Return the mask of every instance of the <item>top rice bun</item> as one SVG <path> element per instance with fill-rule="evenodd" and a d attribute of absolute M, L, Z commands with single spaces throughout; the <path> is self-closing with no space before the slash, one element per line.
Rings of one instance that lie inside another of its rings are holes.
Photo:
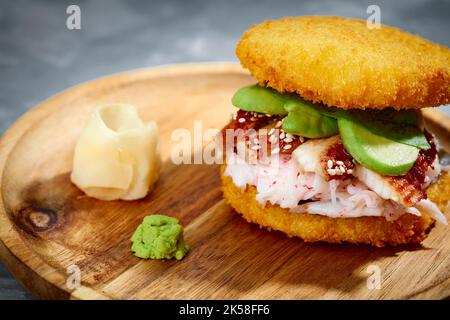
<path fill-rule="evenodd" d="M 314 102 L 342 108 L 380 109 L 391 107 L 398 109 L 411 109 L 443 105 L 450 103 L 450 49 L 392 27 L 383 25 L 378 29 L 368 29 L 366 21 L 348 18 L 307 16 L 268 21 L 254 26 L 243 35 L 238 44 L 236 52 L 243 66 L 247 68 L 261 85 L 271 87 L 280 92 L 296 92 L 306 99 Z"/>

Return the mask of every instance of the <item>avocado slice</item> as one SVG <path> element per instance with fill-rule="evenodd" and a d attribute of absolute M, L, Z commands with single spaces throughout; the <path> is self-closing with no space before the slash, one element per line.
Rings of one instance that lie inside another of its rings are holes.
<path fill-rule="evenodd" d="M 412 125 L 406 124 L 402 124 L 385 121 L 376 118 L 372 118 L 369 116 L 363 116 L 362 114 L 354 117 L 351 121 L 358 123 L 374 134 L 381 136 L 394 141 L 421 149 L 428 149 L 431 147 L 428 142 L 422 131 L 417 127 Z"/>
<path fill-rule="evenodd" d="M 429 149 L 430 146 L 422 131 L 418 127 L 421 121 L 420 114 L 415 110 L 406 110 L 398 111 L 391 108 L 380 110 L 363 110 L 357 109 L 345 110 L 334 107 L 329 107 L 307 101 L 295 94 L 281 94 L 272 89 L 255 84 L 239 89 L 232 98 L 233 105 L 243 110 L 278 115 L 288 115 L 283 121 L 283 129 L 288 132 L 310 138 L 316 138 L 327 137 L 338 133 L 338 128 L 336 120 L 343 119 L 359 124 L 375 135 L 403 144 L 423 149 Z"/>
<path fill-rule="evenodd" d="M 286 101 L 292 96 L 289 94 L 281 94 L 270 88 L 262 87 L 256 84 L 254 85 L 248 86 L 240 88 L 232 97 L 232 104 L 236 107 L 241 109 L 247 111 L 277 115 L 286 115 L 287 113 L 284 107 Z"/>
<path fill-rule="evenodd" d="M 289 112 L 287 117 L 284 118 L 282 122 L 282 129 L 287 132 L 290 133 L 309 138 L 322 138 L 332 136 L 338 134 L 338 129 L 336 120 L 330 118 L 315 114 L 304 112 L 303 113 L 297 112 Z"/>
<path fill-rule="evenodd" d="M 345 110 L 334 107 L 328 107 L 321 104 L 313 104 L 303 100 L 303 104 L 308 103 L 313 108 L 324 115 L 337 119 L 343 118 L 350 119 L 366 119 L 370 122 L 375 120 L 383 122 L 408 125 L 416 127 L 420 125 L 421 119 L 421 114 L 415 110 L 403 110 L 399 111 L 392 108 L 388 108 L 381 110 L 369 110 L 355 109 Z"/>
<path fill-rule="evenodd" d="M 323 105 L 319 104 L 315 104 L 309 101 L 305 100 L 299 96 L 291 96 L 286 99 L 285 108 L 288 112 L 293 111 L 303 112 L 307 111 L 336 119 L 346 116 L 345 110 L 339 109 L 335 107 L 327 107 Z"/>
<path fill-rule="evenodd" d="M 290 101 L 284 106 L 288 111 L 295 110 L 310 110 L 335 119 L 346 119 L 353 122 L 358 123 L 370 131 L 375 134 L 400 143 L 423 149 L 429 149 L 430 145 L 423 133 L 417 126 L 420 120 L 419 114 L 414 110 L 397 111 L 391 108 L 379 111 L 375 110 L 362 110 L 358 109 L 346 110 L 340 109 L 333 107 L 328 107 L 318 104 L 313 104 L 298 98 L 296 102 Z"/>
<path fill-rule="evenodd" d="M 335 119 L 345 118 L 349 117 L 348 112 L 345 110 L 334 107 L 328 107 L 324 105 L 320 104 L 315 104 L 309 101 L 307 101 L 298 96 L 297 97 L 288 99 L 286 103 L 285 108 L 289 111 L 302 111 L 307 110 L 311 112 L 320 113 L 321 115 L 329 117 Z"/>
<path fill-rule="evenodd" d="M 370 115 L 374 118 L 384 122 L 389 122 L 398 124 L 402 124 L 414 126 L 418 126 L 421 119 L 421 115 L 419 111 L 410 109 L 404 110 L 399 111 L 392 108 L 387 108 L 382 110 L 371 110 Z M 367 112 L 367 110 L 360 110 L 363 112 Z"/>
<path fill-rule="evenodd" d="M 285 103 L 285 108 L 288 112 L 288 116 L 282 120 L 282 129 L 287 132 L 309 138 L 320 138 L 332 136 L 338 134 L 338 130 L 337 121 L 334 119 L 323 115 L 317 111 L 307 103 L 305 105 L 301 100 L 293 99 Z"/>
<path fill-rule="evenodd" d="M 419 149 L 413 146 L 397 142 L 373 133 L 364 127 L 350 120 L 342 118 L 338 120 L 338 126 L 345 149 L 349 152 L 358 163 L 365 167 L 373 170 L 383 175 L 393 176 L 406 174 L 414 164 L 419 154 Z"/>

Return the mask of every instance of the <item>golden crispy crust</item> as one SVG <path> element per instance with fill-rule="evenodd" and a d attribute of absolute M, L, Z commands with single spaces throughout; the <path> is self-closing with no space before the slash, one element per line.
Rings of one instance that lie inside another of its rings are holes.
<path fill-rule="evenodd" d="M 383 26 L 379 29 L 367 29 L 366 21 L 339 17 L 320 17 L 306 16 L 294 18 L 285 18 L 256 25 L 244 33 L 237 46 L 236 52 L 243 66 L 248 68 L 261 85 L 266 85 L 282 92 L 296 92 L 308 100 L 342 108 L 367 108 L 382 109 L 388 107 L 399 109 L 418 108 L 436 106 L 450 103 L 450 50 L 419 37 L 388 26 Z"/>
<path fill-rule="evenodd" d="M 450 171 L 445 171 L 439 178 L 436 182 L 431 185 L 427 190 L 427 194 L 428 198 L 436 204 L 442 212 L 446 213 L 450 207 Z"/>
<path fill-rule="evenodd" d="M 367 244 L 379 247 L 418 243 L 425 239 L 435 222 L 432 218 L 424 214 L 420 217 L 406 213 L 393 222 L 389 222 L 383 217 L 334 218 L 324 216 L 302 213 L 293 213 L 276 205 L 267 204 L 264 208 L 256 199 L 256 188 L 250 185 L 244 191 L 234 185 L 231 178 L 222 174 L 222 182 L 224 196 L 231 206 L 249 222 L 257 223 L 262 227 L 281 231 L 290 236 L 302 237 L 306 242 L 322 241 L 334 243 L 348 242 L 360 244 Z M 429 199 L 438 204 L 442 211 L 450 198 L 450 186 L 443 192 L 438 192 L 439 184 L 450 185 L 450 174 L 446 172 L 428 191 Z M 223 173 L 225 165 L 223 165 L 221 171 Z"/>

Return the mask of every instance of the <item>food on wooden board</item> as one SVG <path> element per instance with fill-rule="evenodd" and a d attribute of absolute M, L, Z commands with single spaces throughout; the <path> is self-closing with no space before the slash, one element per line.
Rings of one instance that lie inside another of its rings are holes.
<path fill-rule="evenodd" d="M 158 177 L 161 162 L 158 147 L 158 130 L 155 122 L 143 123 L 134 107 L 126 104 L 99 105 L 91 115 L 78 140 L 75 148 L 71 181 L 79 188 L 89 196 L 102 200 L 133 200 L 145 197 L 152 189 Z"/>
<path fill-rule="evenodd" d="M 308 241 L 347 242 L 368 244 L 378 246 L 421 243 L 437 221 L 447 225 L 447 219 L 432 199 L 450 198 L 450 194 L 428 197 L 427 188 L 438 180 L 450 182 L 450 173 L 441 171 L 435 137 L 424 128 L 420 109 L 450 103 L 450 49 L 383 24 L 380 29 L 368 29 L 365 21 L 334 17 L 300 17 L 268 21 L 252 27 L 239 41 L 236 52 L 243 66 L 248 68 L 259 83 L 238 90 L 231 101 L 238 110 L 223 131 L 241 129 L 249 134 L 240 137 L 237 146 L 246 146 L 245 152 L 240 152 L 242 148 L 227 148 L 226 163 L 221 167 L 224 195 L 233 208 L 249 221 L 271 229 L 281 230 L 290 236 L 298 236 Z"/>
<path fill-rule="evenodd" d="M 174 258 L 181 261 L 189 250 L 189 247 L 184 240 L 183 235 L 183 227 L 181 226 L 176 218 L 163 215 L 149 215 L 144 218 L 142 224 L 139 225 L 131 238 L 132 244 L 131 249 L 135 256 L 146 259 L 170 259 Z"/>

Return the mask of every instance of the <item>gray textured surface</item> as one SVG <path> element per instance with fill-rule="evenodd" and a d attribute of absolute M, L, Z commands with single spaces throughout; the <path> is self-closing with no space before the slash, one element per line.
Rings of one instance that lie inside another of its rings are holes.
<path fill-rule="evenodd" d="M 104 75 L 136 68 L 172 63 L 203 61 L 235 61 L 234 46 L 241 33 L 252 24 L 265 20 L 285 16 L 316 14 L 367 18 L 366 9 L 369 4 L 378 4 L 381 8 L 382 22 L 405 29 L 450 47 L 448 32 L 450 28 L 450 1 L 411 0 L 407 1 L 275 1 L 271 0 L 247 1 L 128 1 L 0 1 L 0 133 L 5 131 L 14 120 L 42 100 L 70 86 Z M 24 299 L 31 298 L 10 275 L 4 266 L 0 264 L 0 299 Z M 81 9 L 82 31 L 69 31 L 66 27 L 66 9 L 69 4 L 78 4 Z"/>

